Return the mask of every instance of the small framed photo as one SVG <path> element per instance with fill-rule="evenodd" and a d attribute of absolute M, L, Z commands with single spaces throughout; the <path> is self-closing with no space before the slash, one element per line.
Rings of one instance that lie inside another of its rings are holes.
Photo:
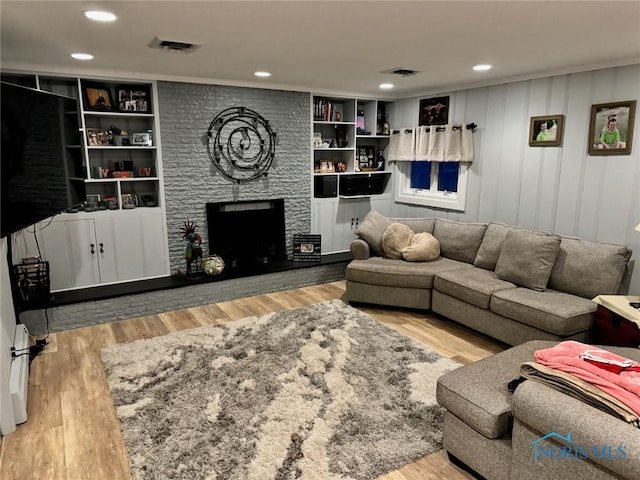
<path fill-rule="evenodd" d="M 87 194 L 86 197 L 86 201 L 88 205 L 93 205 L 97 206 L 101 200 L 101 196 L 98 194 Z"/>
<path fill-rule="evenodd" d="M 319 162 L 320 164 L 320 173 L 334 173 L 335 171 L 335 166 L 333 161 L 331 160 L 323 160 Z"/>
<path fill-rule="evenodd" d="M 86 110 L 99 111 L 111 111 L 114 109 L 109 86 L 100 84 L 83 84 L 83 89 L 84 105 Z"/>
<path fill-rule="evenodd" d="M 111 194 L 104 194 L 102 198 L 103 201 L 107 204 L 107 208 L 111 210 L 114 210 L 118 208 L 118 204 L 116 195 Z"/>
<path fill-rule="evenodd" d="M 131 134 L 131 145 L 138 146 L 152 146 L 152 140 L 150 132 L 139 132 Z"/>
<path fill-rule="evenodd" d="M 446 125 L 448 122 L 449 102 L 450 96 L 440 97 L 425 99 L 420 100 L 419 117 L 419 126 L 430 125 Z"/>
<path fill-rule="evenodd" d="M 538 146 L 542 147 L 553 146 L 560 146 L 562 141 L 564 115 L 559 114 L 557 115 L 539 116 L 530 118 L 529 142 L 529 146 Z"/>
<path fill-rule="evenodd" d="M 355 164 L 355 172 L 377 171 L 376 158 L 375 156 L 376 152 L 375 146 L 371 145 L 357 145 L 357 158 Z"/>
<path fill-rule="evenodd" d="M 150 85 L 121 85 L 116 88 L 117 108 L 119 112 L 140 113 L 151 113 L 151 106 Z"/>
<path fill-rule="evenodd" d="M 589 131 L 588 150 L 589 155 L 596 156 L 619 155 L 628 155 L 631 153 L 636 105 L 636 100 L 592 105 Z"/>
<path fill-rule="evenodd" d="M 123 193 L 121 196 L 121 200 L 122 208 L 125 209 L 132 209 L 137 207 L 138 205 L 138 199 L 137 194 L 133 193 Z"/>

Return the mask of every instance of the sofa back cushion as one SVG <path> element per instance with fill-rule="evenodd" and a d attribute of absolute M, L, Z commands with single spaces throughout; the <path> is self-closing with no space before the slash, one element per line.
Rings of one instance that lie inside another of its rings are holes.
<path fill-rule="evenodd" d="M 422 233 L 426 233 L 433 234 L 434 230 L 435 222 L 435 218 L 390 218 L 394 222 L 401 223 L 407 225 L 415 234 Z"/>
<path fill-rule="evenodd" d="M 408 247 L 411 243 L 414 233 L 407 225 L 400 223 L 392 223 L 385 231 L 382 238 L 382 245 L 385 256 L 392 259 L 401 259 L 402 255 L 401 251 L 406 247 Z"/>
<path fill-rule="evenodd" d="M 626 246 L 589 241 L 563 236 L 561 240 L 560 247 L 549 281 L 549 288 L 587 298 L 592 298 L 598 295 L 610 295 L 618 293 L 632 252 Z"/>
<path fill-rule="evenodd" d="M 442 256 L 467 263 L 473 263 L 483 239 L 487 225 L 484 223 L 475 223 L 459 222 L 441 219 L 436 219 L 433 234 L 439 242 Z"/>
<path fill-rule="evenodd" d="M 507 225 L 496 222 L 489 222 L 481 244 L 473 264 L 477 267 L 494 271 L 504 242 L 509 231 L 516 229 L 527 229 L 523 227 Z"/>
<path fill-rule="evenodd" d="M 546 287 L 557 255 L 560 247 L 560 236 L 550 235 L 540 232 L 523 229 L 514 229 L 508 232 L 504 242 L 496 265 L 495 272 L 500 279 L 511 282 L 517 285 L 540 291 L 544 291 Z"/>
<path fill-rule="evenodd" d="M 375 210 L 371 210 L 359 225 L 355 232 L 358 237 L 366 241 L 374 252 L 378 255 L 383 255 L 382 240 L 383 235 L 387 227 L 393 223 L 393 221 Z"/>

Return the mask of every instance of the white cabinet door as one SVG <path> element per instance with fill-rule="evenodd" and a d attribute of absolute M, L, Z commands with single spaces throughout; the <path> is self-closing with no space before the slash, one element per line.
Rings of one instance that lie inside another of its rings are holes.
<path fill-rule="evenodd" d="M 313 202 L 312 223 L 312 233 L 321 235 L 321 253 L 323 254 L 335 252 L 334 241 L 336 234 L 336 219 L 337 199 L 329 199 Z"/>
<path fill-rule="evenodd" d="M 369 198 L 363 198 L 345 199 L 343 198 L 338 200 L 336 220 L 336 234 L 334 238 L 334 245 L 335 251 L 348 251 L 351 243 L 356 237 L 355 232 L 359 224 L 364 218 L 370 209 Z"/>
<path fill-rule="evenodd" d="M 152 212 L 130 211 L 119 215 L 105 218 L 96 218 L 96 235 L 100 257 L 100 265 L 101 283 L 108 283 L 122 281 L 137 280 L 154 276 L 168 275 L 166 244 L 166 236 L 164 230 L 161 213 L 157 211 Z"/>
<path fill-rule="evenodd" d="M 142 230 L 140 239 L 144 258 L 145 269 L 144 276 L 149 277 L 168 275 L 169 271 L 167 247 L 167 236 L 165 230 L 161 212 L 158 211 L 141 217 L 142 226 Z"/>
<path fill-rule="evenodd" d="M 48 226 L 40 231 L 42 257 L 49 262 L 51 290 L 56 291 L 89 286 L 99 283 L 100 279 L 98 265 L 98 251 L 95 236 L 94 224 L 93 219 L 61 219 L 52 221 Z"/>

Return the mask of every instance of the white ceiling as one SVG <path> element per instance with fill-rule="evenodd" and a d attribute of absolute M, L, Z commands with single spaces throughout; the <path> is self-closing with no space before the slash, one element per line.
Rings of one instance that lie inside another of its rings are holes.
<path fill-rule="evenodd" d="M 378 97 L 401 98 L 516 80 L 636 63 L 640 63 L 640 1 L 453 1 L 267 1 L 0 1 L 2 69 L 64 72 L 82 75 L 130 77 L 190 81 Z M 155 38 L 202 44 L 201 48 L 190 54 L 149 49 L 148 44 Z M 81 12 L 96 7 L 111 10 L 120 18 L 109 24 L 88 21 Z M 380 72 L 398 67 L 419 70 L 416 76 L 402 77 Z M 92 53 L 96 58 L 90 62 L 73 61 L 69 55 L 76 51 Z M 494 67 L 490 72 L 476 73 L 470 69 L 476 63 L 491 63 Z M 378 84 L 389 81 L 397 86 L 391 93 L 379 91 Z M 259 69 L 273 73 L 269 79 L 259 79 L 252 74 Z"/>

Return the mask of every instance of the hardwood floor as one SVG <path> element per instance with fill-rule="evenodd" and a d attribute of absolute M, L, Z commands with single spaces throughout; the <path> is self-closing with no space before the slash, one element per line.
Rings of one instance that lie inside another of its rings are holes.
<path fill-rule="evenodd" d="M 109 393 L 99 353 L 102 348 L 109 345 L 162 335 L 184 329 L 215 324 L 248 316 L 304 306 L 343 297 L 346 284 L 342 281 L 236 300 L 52 334 L 52 341 L 43 353 L 33 361 L 29 378 L 28 421 L 3 438 L 0 460 L 0 478 L 7 480 L 45 479 L 66 480 L 92 479 L 129 480 L 131 476 L 117 418 Z M 425 344 L 440 354 L 465 364 L 501 351 L 505 346 L 455 324 L 433 318 L 423 313 L 394 309 L 357 306 L 362 310 L 388 326 Z M 449 462 L 446 453 L 442 450 L 383 476 L 381 480 L 467 479 L 472 477 Z"/>

